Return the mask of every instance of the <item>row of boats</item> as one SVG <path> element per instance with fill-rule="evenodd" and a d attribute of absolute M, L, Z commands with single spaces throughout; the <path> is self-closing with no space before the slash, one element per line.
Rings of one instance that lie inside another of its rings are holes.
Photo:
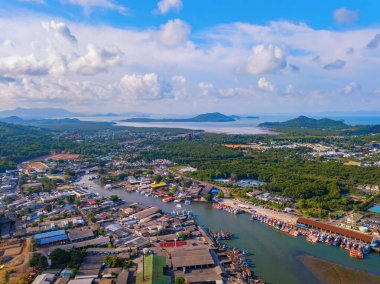
<path fill-rule="evenodd" d="M 241 273 L 242 277 L 247 280 L 251 278 L 252 278 L 252 273 L 249 266 L 248 262 L 245 256 L 247 252 L 237 249 L 238 248 L 235 248 L 231 249 L 227 249 L 226 252 L 227 257 L 231 260 L 234 266 L 235 270 L 236 270 Z"/>
<path fill-rule="evenodd" d="M 236 275 L 240 278 L 230 283 L 260 284 L 264 284 L 263 280 L 255 278 L 249 264 L 249 260 L 245 257 L 249 254 L 247 251 L 236 248 L 229 248 L 227 244 L 223 244 L 218 242 L 218 257 L 222 265 L 226 268 L 225 273 L 231 273 L 231 275 Z"/>
<path fill-rule="evenodd" d="M 218 243 L 221 240 L 231 240 L 233 237 L 233 233 L 229 232 L 225 232 L 221 231 L 220 232 L 216 231 L 218 232 L 210 232 L 210 235 L 212 239 Z"/>
<path fill-rule="evenodd" d="M 242 211 L 240 210 L 229 206 L 221 203 L 214 203 L 213 206 L 214 209 L 216 209 L 224 211 L 230 214 L 236 215 L 242 213 Z"/>
<path fill-rule="evenodd" d="M 357 243 L 346 238 L 342 236 L 323 233 L 317 230 L 313 230 L 305 228 L 302 228 L 282 222 L 276 219 L 256 214 L 251 215 L 251 221 L 256 220 L 271 227 L 280 231 L 286 233 L 294 237 L 305 236 L 307 241 L 311 243 L 325 243 L 326 245 L 338 247 L 348 250 L 351 257 L 358 259 L 363 259 L 365 254 L 371 253 L 371 246 L 368 244 Z"/>
<path fill-rule="evenodd" d="M 330 246 L 340 247 L 340 248 L 348 250 L 351 257 L 359 259 L 363 259 L 365 254 L 371 253 L 371 246 L 368 244 L 363 245 L 349 240 L 343 237 L 339 236 L 334 236 L 326 234 L 320 233 L 322 232 L 310 230 L 306 237 L 306 241 L 313 243 L 324 243 Z"/>

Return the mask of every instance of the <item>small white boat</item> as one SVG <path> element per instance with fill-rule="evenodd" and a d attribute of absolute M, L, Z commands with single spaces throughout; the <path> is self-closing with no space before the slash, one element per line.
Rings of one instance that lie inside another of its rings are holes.
<path fill-rule="evenodd" d="M 184 202 L 185 205 L 190 205 L 191 203 L 191 201 L 189 200 L 185 200 L 185 204 Z"/>
<path fill-rule="evenodd" d="M 178 208 L 182 208 L 181 204 L 177 204 L 176 207 Z"/>

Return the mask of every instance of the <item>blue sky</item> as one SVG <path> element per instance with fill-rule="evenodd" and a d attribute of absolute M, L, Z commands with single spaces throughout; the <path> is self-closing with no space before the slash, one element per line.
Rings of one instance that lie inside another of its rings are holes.
<path fill-rule="evenodd" d="M 37 107 L 60 106 L 76 111 L 97 112 L 139 111 L 192 114 L 208 111 L 220 111 L 234 113 L 276 113 L 367 110 L 380 108 L 380 85 L 376 77 L 380 60 L 380 2 L 375 0 L 341 1 L 268 0 L 264 1 L 242 0 L 67 0 L 22 0 L 8 1 L 2 0 L 0 11 L 0 110 L 21 106 Z"/>

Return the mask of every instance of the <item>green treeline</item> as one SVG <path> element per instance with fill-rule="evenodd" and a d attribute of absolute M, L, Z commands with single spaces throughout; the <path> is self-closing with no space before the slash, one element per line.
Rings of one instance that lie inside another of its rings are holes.
<path fill-rule="evenodd" d="M 195 178 L 206 181 L 211 181 L 215 178 L 229 178 L 236 181 L 244 178 L 257 179 L 267 183 L 262 190 L 289 197 L 296 201 L 299 207 L 315 217 L 325 217 L 329 212 L 354 209 L 363 210 L 370 204 L 357 203 L 348 198 L 347 194 L 356 188 L 357 184 L 380 184 L 380 169 L 376 167 L 362 167 L 348 166 L 339 161 L 321 159 L 317 160 L 308 159 L 305 154 L 311 150 L 306 148 L 288 149 L 272 149 L 264 152 L 256 151 L 247 151 L 243 154 L 241 150 L 227 148 L 219 144 L 206 142 L 210 139 L 206 137 L 206 139 L 198 141 L 184 141 L 160 143 L 157 151 L 143 152 L 139 153 L 146 159 L 165 158 L 180 164 L 189 164 L 199 170 L 189 175 Z"/>

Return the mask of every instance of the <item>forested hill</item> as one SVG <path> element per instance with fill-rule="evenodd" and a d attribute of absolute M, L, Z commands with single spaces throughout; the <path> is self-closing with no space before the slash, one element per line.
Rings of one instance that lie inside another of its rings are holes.
<path fill-rule="evenodd" d="M 273 128 L 279 127 L 300 128 L 325 129 L 332 130 L 338 130 L 348 128 L 349 126 L 343 122 L 326 118 L 319 119 L 315 119 L 304 116 L 298 116 L 300 117 L 283 122 L 266 122 L 259 124 L 260 127 L 264 127 Z"/>
<path fill-rule="evenodd" d="M 18 162 L 48 154 L 53 141 L 52 134 L 47 130 L 40 129 L 35 127 L 11 124 L 0 122 L 0 172 L 6 169 L 14 168 Z"/>

